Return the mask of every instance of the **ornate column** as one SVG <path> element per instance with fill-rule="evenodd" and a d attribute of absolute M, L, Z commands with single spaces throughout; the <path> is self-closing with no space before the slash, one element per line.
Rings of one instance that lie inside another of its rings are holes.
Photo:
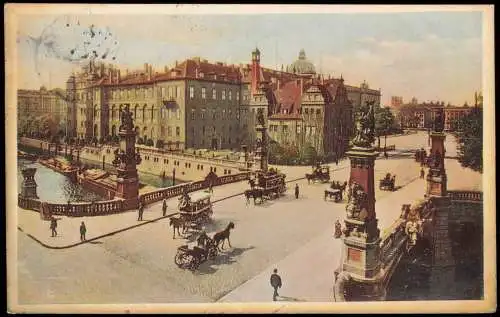
<path fill-rule="evenodd" d="M 256 126 L 257 135 L 255 155 L 255 160 L 259 162 L 259 166 L 261 171 L 266 172 L 268 171 L 268 149 L 267 142 L 268 144 L 267 135 L 267 128 L 265 123 L 263 111 L 259 108 L 257 117 L 258 123 Z"/>
<path fill-rule="evenodd" d="M 452 253 L 452 246 L 449 234 L 449 214 L 451 210 L 451 201 L 447 194 L 447 178 L 444 161 L 446 150 L 444 144 L 446 136 L 444 132 L 444 110 L 440 109 L 436 115 L 433 132 L 430 132 L 431 144 L 431 148 L 430 152 L 431 160 L 428 174 L 427 175 L 427 188 L 426 193 L 433 206 L 433 226 L 432 249 L 431 292 L 436 291 L 436 296 L 446 297 L 446 294 L 442 294 L 443 289 L 451 291 L 453 288 L 453 284 L 455 272 L 455 265 Z"/>
<path fill-rule="evenodd" d="M 23 179 L 20 196 L 23 198 L 29 198 L 38 199 L 37 193 L 36 188 L 37 190 L 37 184 L 34 178 L 37 169 L 35 168 L 23 168 L 22 171 Z"/>
<path fill-rule="evenodd" d="M 139 183 L 136 165 L 141 163 L 141 158 L 138 149 L 136 151 L 135 144 L 136 132 L 135 132 L 133 123 L 132 114 L 129 110 L 128 104 L 121 114 L 121 123 L 118 134 L 120 138 L 119 149 L 115 150 L 115 158 L 113 161 L 113 165 L 117 167 L 118 174 L 117 181 L 116 196 L 125 199 L 125 204 L 126 208 L 136 208 L 138 204 L 139 188 Z"/>
<path fill-rule="evenodd" d="M 374 123 L 373 104 L 362 108 L 361 116 L 357 125 L 356 135 L 353 141 L 354 147 L 346 153 L 351 162 L 351 168 L 348 192 L 348 202 L 346 207 L 345 232 L 345 237 L 343 238 L 342 263 L 338 271 L 344 275 L 348 275 L 351 287 L 355 290 L 352 296 L 364 300 L 382 300 L 385 296 L 385 290 L 382 284 L 379 256 L 380 252 L 380 231 L 377 225 L 378 221 L 376 217 L 375 204 L 374 162 L 378 154 L 372 146 L 374 139 Z M 336 298 L 340 298 L 342 294 L 336 294 Z M 338 279 L 335 283 L 341 283 Z"/>

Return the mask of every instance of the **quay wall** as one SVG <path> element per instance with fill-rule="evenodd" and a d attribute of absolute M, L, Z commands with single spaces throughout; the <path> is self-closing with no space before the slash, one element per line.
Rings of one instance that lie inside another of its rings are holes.
<path fill-rule="evenodd" d="M 245 163 L 215 158 L 208 158 L 185 153 L 170 152 L 142 145 L 136 145 L 142 157 L 142 162 L 137 167 L 139 172 L 160 176 L 164 175 L 171 178 L 175 169 L 175 178 L 190 181 L 204 179 L 211 170 L 218 176 L 233 175 L 246 171 Z M 114 151 L 118 146 L 105 145 L 95 147 L 91 146 L 80 147 L 72 146 L 67 146 L 68 155 L 72 149 L 74 160 L 81 159 L 91 161 L 101 165 L 103 162 L 107 165 L 111 165 L 114 158 Z M 28 147 L 45 151 L 49 150 L 53 153 L 55 149 L 55 144 L 40 140 L 29 138 L 21 137 L 19 143 Z M 59 155 L 65 155 L 66 145 L 60 145 Z"/>

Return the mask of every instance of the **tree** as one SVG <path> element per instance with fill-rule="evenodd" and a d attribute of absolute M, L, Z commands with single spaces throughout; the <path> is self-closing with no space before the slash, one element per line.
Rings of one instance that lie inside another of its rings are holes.
<path fill-rule="evenodd" d="M 163 149 L 164 145 L 164 141 L 160 139 L 158 141 L 157 139 L 156 146 L 157 148 L 162 149 Z"/>
<path fill-rule="evenodd" d="M 384 135 L 385 140 L 384 151 L 387 145 L 387 135 L 390 131 L 395 122 L 395 118 L 392 112 L 389 107 L 384 107 L 379 110 L 378 120 L 376 122 L 376 130 L 377 128 L 377 124 L 383 136 Z M 379 138 L 379 148 L 380 146 L 380 136 Z"/>
<path fill-rule="evenodd" d="M 306 164 L 310 165 L 315 163 L 318 157 L 318 155 L 316 149 L 310 144 L 305 144 L 301 153 L 301 161 L 305 164 Z"/>
<path fill-rule="evenodd" d="M 467 115 L 458 120 L 455 125 L 456 129 L 453 133 L 457 138 L 458 146 L 458 159 L 463 167 L 468 167 L 474 170 L 482 173 L 483 169 L 483 137 L 482 139 L 483 132 L 482 127 L 483 123 L 482 116 L 482 112 L 479 108 L 475 108 Z"/>

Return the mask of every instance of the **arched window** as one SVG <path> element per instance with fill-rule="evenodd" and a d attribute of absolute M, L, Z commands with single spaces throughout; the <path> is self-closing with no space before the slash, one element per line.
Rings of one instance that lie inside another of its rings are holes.
<path fill-rule="evenodd" d="M 151 108 L 151 118 L 150 118 L 152 122 L 154 119 L 154 112 L 155 108 L 154 110 L 154 104 Z"/>
<path fill-rule="evenodd" d="M 137 111 L 139 106 L 137 103 L 134 108 L 134 119 L 137 119 Z"/>
<path fill-rule="evenodd" d="M 112 136 L 116 136 L 116 125 L 113 125 L 112 128 Z"/>
<path fill-rule="evenodd" d="M 142 118 L 144 122 L 146 119 L 146 111 L 147 105 L 146 103 L 143 107 L 142 112 Z"/>

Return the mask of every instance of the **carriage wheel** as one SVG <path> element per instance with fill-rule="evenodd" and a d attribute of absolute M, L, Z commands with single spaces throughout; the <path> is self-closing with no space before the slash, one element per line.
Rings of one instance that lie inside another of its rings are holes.
<path fill-rule="evenodd" d="M 180 253 L 179 251 L 176 255 L 175 259 L 175 263 L 181 268 L 185 268 L 190 265 L 191 262 L 193 257 L 192 256 L 185 253 Z"/>
<path fill-rule="evenodd" d="M 218 254 L 218 250 L 216 246 L 213 244 L 209 246 L 208 258 L 211 259 L 215 258 Z"/>
<path fill-rule="evenodd" d="M 191 256 L 191 261 L 189 263 L 189 269 L 192 270 L 196 270 L 199 266 L 201 263 L 200 259 L 197 257 Z"/>

